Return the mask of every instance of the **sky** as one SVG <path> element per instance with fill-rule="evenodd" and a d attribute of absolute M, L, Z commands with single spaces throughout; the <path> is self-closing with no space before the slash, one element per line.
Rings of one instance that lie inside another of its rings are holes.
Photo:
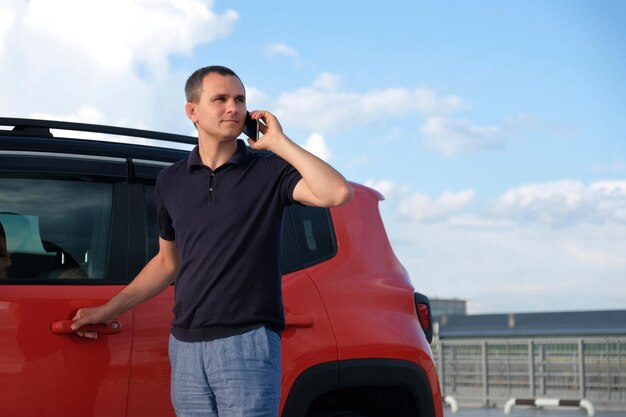
<path fill-rule="evenodd" d="M 432 298 L 465 299 L 470 314 L 552 311 L 626 309 L 626 36 L 626 3 L 620 0 L 444 1 L 347 2 L 320 0 L 313 2 L 278 1 L 262 2 L 190 0 L 0 0 L 0 116 L 66 120 L 192 134 L 193 127 L 184 115 L 183 83 L 196 68 L 216 64 L 231 67 L 245 83 L 249 109 L 267 109 L 277 115 L 286 133 L 299 144 L 335 166 L 349 180 L 375 188 L 385 195 L 379 207 L 394 251 L 410 275 L 416 290 Z"/>

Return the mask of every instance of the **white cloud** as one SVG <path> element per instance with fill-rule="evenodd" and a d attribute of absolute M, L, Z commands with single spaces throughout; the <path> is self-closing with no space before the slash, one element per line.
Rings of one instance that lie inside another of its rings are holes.
<path fill-rule="evenodd" d="M 72 114 L 61 114 L 39 113 L 34 113 L 30 115 L 35 119 L 50 120 L 55 120 L 73 122 L 98 124 L 104 122 L 104 114 L 98 109 L 88 106 L 83 106 L 74 113 Z"/>
<path fill-rule="evenodd" d="M 331 158 L 331 153 L 328 147 L 324 138 L 321 134 L 313 133 L 315 134 L 310 135 L 307 140 L 303 147 L 308 151 L 312 153 L 321 159 L 328 162 Z"/>
<path fill-rule="evenodd" d="M 355 156 L 351 159 L 344 163 L 344 166 L 347 168 L 352 169 L 360 167 L 368 166 L 371 162 L 370 156 L 366 154 L 361 154 Z"/>
<path fill-rule="evenodd" d="M 76 115 L 85 117 L 84 108 L 98 109 L 102 117 L 97 121 L 108 124 L 121 124 L 132 127 L 149 126 L 154 129 L 178 131 L 185 126 L 183 85 L 188 74 L 169 71 L 168 60 L 172 55 L 189 54 L 199 45 L 228 35 L 238 18 L 236 12 L 213 13 L 211 1 L 189 0 L 116 0 L 105 2 L 86 2 L 75 0 L 63 0 L 55 1 L 33 0 L 29 2 L 18 1 L 0 7 L 0 115 L 30 117 L 43 112 L 53 118 Z"/>
<path fill-rule="evenodd" d="M 406 134 L 416 136 L 417 127 L 425 138 L 426 146 L 446 156 L 450 156 L 490 149 L 504 148 L 505 144 L 527 130 L 542 127 L 542 123 L 532 115 L 518 114 L 507 117 L 500 125 L 479 126 L 468 119 L 451 118 L 447 115 L 470 108 L 469 102 L 461 97 L 454 95 L 444 95 L 427 88 L 389 88 L 364 92 L 353 92 L 342 88 L 342 78 L 332 73 L 321 73 L 310 86 L 303 87 L 281 94 L 273 107 L 275 112 L 285 126 L 329 134 L 335 134 L 358 127 L 375 125 L 381 122 L 414 116 L 415 120 L 413 124 L 416 128 Z M 397 140 L 403 133 L 397 126 L 393 126 L 388 136 L 377 136 L 374 143 L 384 143 Z"/>
<path fill-rule="evenodd" d="M 281 43 L 275 43 L 266 45 L 265 49 L 266 57 L 271 58 L 278 55 L 279 56 L 296 57 L 299 55 L 298 51 L 285 44 Z"/>
<path fill-rule="evenodd" d="M 232 26 L 239 16 L 233 11 L 227 11 L 221 17 L 211 11 L 212 2 L 197 0 L 161 0 L 141 1 L 113 0 L 97 2 L 87 2 L 80 0 L 56 0 L 52 2 L 44 0 L 32 0 L 28 3 L 23 20 L 25 27 L 63 45 L 73 45 L 97 65 L 108 70 L 121 71 L 134 64 L 145 63 L 152 65 L 161 65 L 164 58 L 171 54 L 189 54 L 196 45 L 206 42 L 210 42 L 230 34 Z"/>
<path fill-rule="evenodd" d="M 626 162 L 613 161 L 611 162 L 604 162 L 593 164 L 591 168 L 593 171 L 600 172 L 606 172 L 614 174 L 622 173 L 626 172 Z"/>
<path fill-rule="evenodd" d="M 419 127 L 426 139 L 425 145 L 447 157 L 463 154 L 471 153 L 484 150 L 504 148 L 507 143 L 517 138 L 523 133 L 533 129 L 547 129 L 539 119 L 529 114 L 518 114 L 507 117 L 500 125 L 494 125 L 480 126 L 468 119 L 453 119 L 437 114 L 427 118 L 426 122 Z"/>
<path fill-rule="evenodd" d="M 599 181 L 591 184 L 590 189 L 600 194 L 611 196 L 620 197 L 626 196 L 626 180 L 611 180 L 607 181 Z"/>
<path fill-rule="evenodd" d="M 422 222 L 432 222 L 443 221 L 455 214 L 462 212 L 474 200 L 475 194 L 473 190 L 468 190 L 455 193 L 445 192 L 435 199 L 427 195 L 418 193 L 412 195 L 400 202 L 398 209 L 401 215 L 412 220 Z"/>
<path fill-rule="evenodd" d="M 536 222 L 556 226 L 561 226 L 584 222 L 598 223 L 613 222 L 626 222 L 626 180 L 597 182 L 587 185 L 579 181 L 572 181 L 565 180 L 546 183 L 525 185 L 508 191 L 496 199 L 492 205 L 492 212 L 497 215 L 523 222 Z"/>
<path fill-rule="evenodd" d="M 396 193 L 397 185 L 393 181 L 387 180 L 382 180 L 376 181 L 372 180 L 368 180 L 363 184 L 376 190 L 382 194 L 386 198 L 388 198 Z"/>
<path fill-rule="evenodd" d="M 626 265 L 626 259 L 623 254 L 613 254 L 605 250 L 601 250 L 586 248 L 573 243 L 567 243 L 563 245 L 567 252 L 571 253 L 574 257 L 583 262 L 596 265 L 602 267 L 617 267 Z"/>
<path fill-rule="evenodd" d="M 314 86 L 323 90 L 334 90 L 338 88 L 341 84 L 341 77 L 337 75 L 329 73 L 321 73 L 314 82 Z"/>
<path fill-rule="evenodd" d="M 511 228 L 513 224 L 510 220 L 494 219 L 472 214 L 465 214 L 461 213 L 452 217 L 448 220 L 448 224 L 453 227 L 478 230 L 479 229 L 493 229 L 491 230 Z"/>
<path fill-rule="evenodd" d="M 252 86 L 246 86 L 246 102 L 249 110 L 258 109 L 265 109 L 271 107 L 271 100 L 267 94 L 261 90 Z"/>
<path fill-rule="evenodd" d="M 617 224 L 626 225 L 626 180 L 599 181 L 587 185 L 579 181 L 566 180 L 526 185 L 510 189 L 480 209 L 479 214 L 469 212 L 470 206 L 475 200 L 475 193 L 472 189 L 458 192 L 444 192 L 436 198 L 422 193 L 413 193 L 405 187 L 400 187 L 392 182 L 384 180 L 378 181 L 369 180 L 365 184 L 393 197 L 397 202 L 396 210 L 402 218 L 417 222 L 439 222 L 455 228 L 493 230 L 515 229 L 519 226 L 527 227 L 532 224 L 551 227 L 572 227 L 580 225 L 596 225 Z"/>
<path fill-rule="evenodd" d="M 626 251 L 626 224 L 602 224 L 574 225 L 568 228 L 553 228 L 540 223 L 529 223 L 521 227 L 511 227 L 504 221 L 500 227 L 484 227 L 480 222 L 477 228 L 457 227 L 456 221 L 462 217 L 471 224 L 471 216 L 463 214 L 454 215 L 446 222 L 407 221 L 383 209 L 382 215 L 396 254 L 411 276 L 416 289 L 432 297 L 459 298 L 469 300 L 468 308 L 472 313 L 542 311 L 593 308 L 597 299 L 604 308 L 623 308 L 626 291 L 623 281 L 626 271 L 626 262 L 623 255 Z M 555 303 L 553 294 L 559 294 L 559 302 Z M 511 297 L 524 292 L 525 297 Z"/>
<path fill-rule="evenodd" d="M 4 42 L 4 38 L 7 32 L 9 31 L 15 20 L 15 14 L 12 10 L 8 9 L 0 9 L 0 62 L 2 62 L 2 58 L 3 52 L 5 48 Z"/>
<path fill-rule="evenodd" d="M 403 88 L 390 88 L 361 93 L 340 90 L 340 79 L 333 74 L 325 73 L 319 76 L 311 86 L 300 88 L 294 91 L 283 93 L 276 102 L 275 111 L 278 117 L 287 125 L 325 133 L 334 133 L 344 131 L 356 126 L 372 124 L 387 119 L 405 117 L 412 114 L 419 115 L 426 115 L 452 112 L 468 107 L 468 103 L 460 97 L 451 95 L 443 96 L 431 90 L 424 88 L 407 89 Z"/>
<path fill-rule="evenodd" d="M 431 148 L 441 153 L 446 156 L 453 156 L 458 154 L 474 152 L 478 150 L 498 148 L 503 146 L 503 142 L 500 128 L 496 126 L 479 126 L 473 125 L 470 121 L 465 119 L 453 120 L 439 116 L 434 116 L 427 119 L 426 123 L 420 127 L 421 132 L 425 135 L 427 147 Z"/>

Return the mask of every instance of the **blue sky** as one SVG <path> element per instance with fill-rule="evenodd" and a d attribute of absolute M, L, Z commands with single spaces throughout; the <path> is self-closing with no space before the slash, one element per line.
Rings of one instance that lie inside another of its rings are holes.
<path fill-rule="evenodd" d="M 381 210 L 393 247 L 419 290 L 432 297 L 466 299 L 471 313 L 626 308 L 626 94 L 625 3 L 620 1 L 483 1 L 291 2 L 239 2 L 188 0 L 121 1 L 3 0 L 0 4 L 0 115 L 49 118 L 145 128 L 189 134 L 193 129 L 184 116 L 182 87 L 187 76 L 200 65 L 221 64 L 233 68 L 247 85 L 249 108 L 266 108 L 276 113 L 290 137 L 338 168 L 348 179 L 375 187 L 386 195 Z"/>

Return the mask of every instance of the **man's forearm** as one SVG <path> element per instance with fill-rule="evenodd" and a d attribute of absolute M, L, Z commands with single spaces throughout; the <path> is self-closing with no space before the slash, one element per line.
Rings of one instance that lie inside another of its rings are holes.
<path fill-rule="evenodd" d="M 166 287 L 172 283 L 176 273 L 176 268 L 172 266 L 165 267 L 159 258 L 155 257 L 146 265 L 135 279 L 119 293 L 110 299 L 104 306 L 108 318 L 111 319 L 145 301 L 161 293 Z"/>
<path fill-rule="evenodd" d="M 335 206 L 340 205 L 350 200 L 352 193 L 352 188 L 346 180 L 339 172 L 326 162 L 299 146 L 285 135 L 276 145 L 272 150 L 276 154 L 289 163 L 301 174 L 306 185 L 310 191 L 315 197 L 317 205 L 330 206 Z"/>
<path fill-rule="evenodd" d="M 171 284 L 176 273 L 176 269 L 173 267 L 165 268 L 161 265 L 161 261 L 158 257 L 153 259 L 148 263 L 134 280 L 107 303 L 107 309 L 116 315 L 128 310 L 161 293 L 167 286 Z"/>
<path fill-rule="evenodd" d="M 253 119 L 265 121 L 266 124 L 261 123 L 260 128 L 263 135 L 259 140 L 248 140 L 250 146 L 254 149 L 268 149 L 289 163 L 302 175 L 302 179 L 296 186 L 294 190 L 294 198 L 301 203 L 309 205 L 327 207 L 341 205 L 351 199 L 353 191 L 351 186 L 340 173 L 327 163 L 299 146 L 285 135 L 277 118 L 269 112 L 264 110 L 257 110 L 249 113 Z"/>

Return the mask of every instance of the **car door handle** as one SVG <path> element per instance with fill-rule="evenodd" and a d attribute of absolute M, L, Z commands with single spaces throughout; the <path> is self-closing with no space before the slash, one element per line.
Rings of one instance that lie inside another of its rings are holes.
<path fill-rule="evenodd" d="M 287 327 L 304 328 L 313 327 L 315 323 L 315 317 L 311 315 L 301 314 L 287 314 L 285 318 Z"/>
<path fill-rule="evenodd" d="M 58 335 L 65 335 L 74 334 L 80 331 L 94 331 L 98 333 L 98 335 L 112 335 L 120 333 L 122 326 L 120 322 L 116 321 L 112 321 L 108 323 L 91 324 L 83 326 L 76 330 L 71 329 L 73 322 L 72 320 L 62 320 L 58 321 L 51 322 L 51 332 Z"/>

